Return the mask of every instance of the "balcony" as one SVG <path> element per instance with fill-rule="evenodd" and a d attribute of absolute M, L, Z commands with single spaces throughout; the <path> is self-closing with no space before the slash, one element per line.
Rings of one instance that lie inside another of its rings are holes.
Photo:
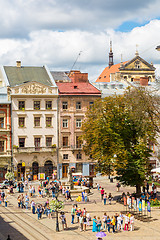
<path fill-rule="evenodd" d="M 51 153 L 56 152 L 56 148 L 54 147 L 18 147 L 13 149 L 14 153 L 49 153 L 49 152 Z"/>
<path fill-rule="evenodd" d="M 71 145 L 71 149 L 74 150 L 82 150 L 82 144 L 79 144 L 75 145 Z"/>
<path fill-rule="evenodd" d="M 2 158 L 6 157 L 8 157 L 6 158 L 11 157 L 11 151 L 7 150 L 9 151 L 4 152 L 0 152 L 0 158 Z"/>

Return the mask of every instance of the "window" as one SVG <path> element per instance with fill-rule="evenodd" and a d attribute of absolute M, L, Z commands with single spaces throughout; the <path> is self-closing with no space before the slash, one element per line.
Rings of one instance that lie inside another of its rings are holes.
<path fill-rule="evenodd" d="M 4 152 L 4 141 L 0 141 L 0 152 Z"/>
<path fill-rule="evenodd" d="M 46 137 L 46 145 L 47 147 L 51 147 L 52 145 L 52 137 Z"/>
<path fill-rule="evenodd" d="M 77 159 L 80 160 L 82 159 L 82 154 L 79 152 L 77 155 Z"/>
<path fill-rule="evenodd" d="M 68 119 L 63 119 L 63 128 L 68 128 Z"/>
<path fill-rule="evenodd" d="M 19 110 L 25 110 L 25 101 L 19 101 Z"/>
<path fill-rule="evenodd" d="M 25 138 L 19 138 L 19 146 L 20 148 L 25 147 Z"/>
<path fill-rule="evenodd" d="M 76 108 L 77 110 L 81 109 L 81 102 L 76 102 Z"/>
<path fill-rule="evenodd" d="M 89 105 L 91 106 L 95 103 L 92 101 L 88 103 L 90 104 Z"/>
<path fill-rule="evenodd" d="M 66 147 L 68 146 L 68 137 L 63 137 L 63 146 Z"/>
<path fill-rule="evenodd" d="M 4 128 L 4 117 L 0 117 L 0 128 Z"/>
<path fill-rule="evenodd" d="M 79 136 L 76 136 L 76 148 L 82 148 L 82 141 Z"/>
<path fill-rule="evenodd" d="M 46 101 L 46 109 L 52 109 L 52 101 Z"/>
<path fill-rule="evenodd" d="M 80 119 L 76 119 L 76 128 L 81 128 L 82 124 L 82 120 Z"/>
<path fill-rule="evenodd" d="M 40 127 L 40 117 L 34 117 L 34 126 L 36 127 Z"/>
<path fill-rule="evenodd" d="M 35 146 L 35 150 L 38 150 L 39 152 L 40 148 L 40 138 L 35 138 L 34 140 Z"/>
<path fill-rule="evenodd" d="M 34 101 L 34 110 L 40 110 L 40 101 Z"/>
<path fill-rule="evenodd" d="M 68 160 L 68 154 L 63 154 L 63 158 L 64 160 Z"/>
<path fill-rule="evenodd" d="M 76 163 L 76 171 L 78 172 L 82 172 L 83 168 L 83 164 L 81 163 Z"/>
<path fill-rule="evenodd" d="M 25 125 L 25 118 L 23 117 L 19 117 L 19 127 L 24 127 Z"/>
<path fill-rule="evenodd" d="M 46 127 L 51 127 L 52 125 L 52 117 L 46 117 Z"/>
<path fill-rule="evenodd" d="M 62 102 L 62 109 L 68 109 L 68 102 Z"/>

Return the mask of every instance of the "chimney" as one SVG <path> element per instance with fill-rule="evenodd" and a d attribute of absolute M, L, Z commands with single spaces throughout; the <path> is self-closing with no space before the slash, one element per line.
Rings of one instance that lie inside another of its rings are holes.
<path fill-rule="evenodd" d="M 17 67 L 17 68 L 21 68 L 21 61 L 16 61 Z"/>

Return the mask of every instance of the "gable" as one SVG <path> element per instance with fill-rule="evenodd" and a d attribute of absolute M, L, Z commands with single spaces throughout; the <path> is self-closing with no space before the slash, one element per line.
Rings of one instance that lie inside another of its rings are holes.
<path fill-rule="evenodd" d="M 155 67 L 154 69 L 153 65 L 150 64 L 140 57 L 138 56 L 136 56 L 122 67 L 120 67 L 120 70 L 137 70 L 141 71 L 139 70 L 155 71 Z"/>
<path fill-rule="evenodd" d="M 15 87 L 12 88 L 12 94 L 30 94 L 28 95 L 33 94 L 37 94 L 35 95 L 39 94 L 41 95 L 44 94 L 53 94 L 54 89 L 53 88 L 46 85 L 35 82 L 28 82 L 30 83 L 26 83 L 19 86 Z"/>

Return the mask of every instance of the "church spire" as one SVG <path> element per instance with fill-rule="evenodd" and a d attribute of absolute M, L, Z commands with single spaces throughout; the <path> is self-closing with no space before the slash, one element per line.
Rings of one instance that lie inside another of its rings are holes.
<path fill-rule="evenodd" d="M 110 46 L 109 59 L 109 69 L 114 63 L 113 62 L 113 58 L 112 45 L 112 41 L 110 41 Z"/>

